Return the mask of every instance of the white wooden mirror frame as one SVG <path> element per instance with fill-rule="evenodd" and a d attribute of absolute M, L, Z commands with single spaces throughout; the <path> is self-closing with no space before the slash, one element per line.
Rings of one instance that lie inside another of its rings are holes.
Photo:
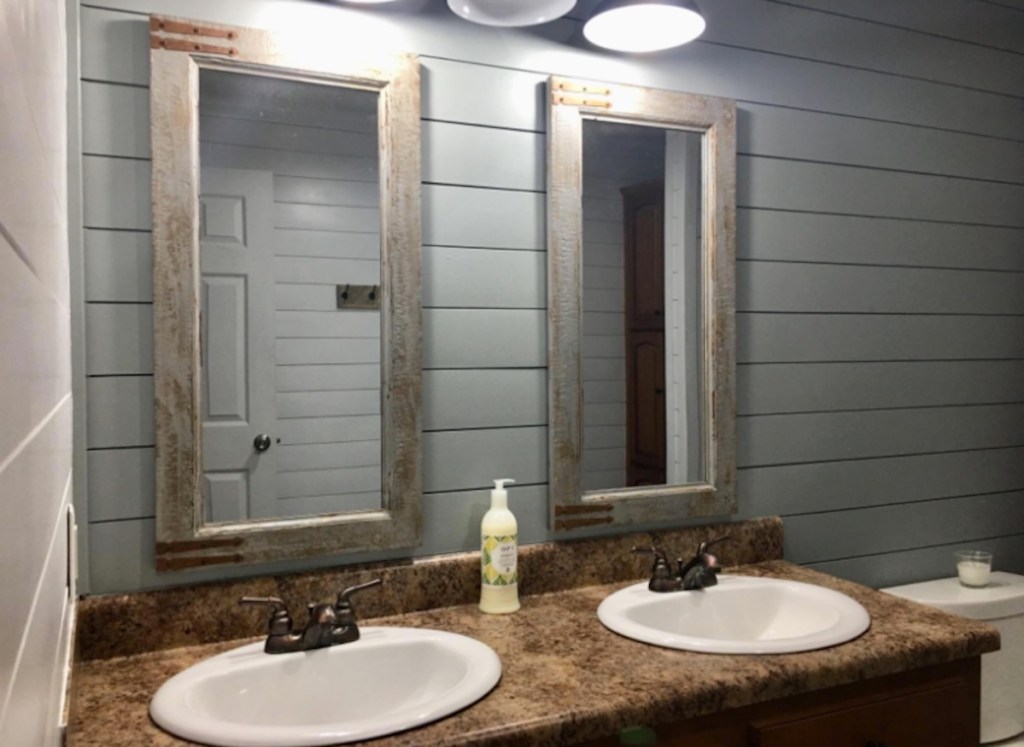
<path fill-rule="evenodd" d="M 735 102 L 725 99 L 624 85 L 551 77 L 549 83 L 548 134 L 548 310 L 550 519 L 553 530 L 562 531 L 605 524 L 623 524 L 731 514 L 736 511 L 735 412 Z M 701 405 L 704 481 L 690 484 L 615 489 L 583 493 L 582 489 L 583 391 L 581 376 L 582 305 L 582 158 L 583 120 L 589 118 L 701 132 L 702 136 L 701 253 L 701 333 L 703 345 Z"/>
<path fill-rule="evenodd" d="M 173 571 L 226 563 L 246 563 L 417 545 L 421 528 L 421 316 L 420 89 L 418 59 L 404 54 L 372 65 L 344 60 L 343 51 L 264 31 L 155 16 L 151 18 L 151 109 L 154 281 L 156 480 L 156 570 Z M 296 80 L 354 87 L 379 92 L 378 128 L 381 201 L 382 371 L 382 508 L 378 510 L 229 524 L 204 524 L 202 499 L 199 262 L 199 72 L 202 67 L 236 70 Z"/>

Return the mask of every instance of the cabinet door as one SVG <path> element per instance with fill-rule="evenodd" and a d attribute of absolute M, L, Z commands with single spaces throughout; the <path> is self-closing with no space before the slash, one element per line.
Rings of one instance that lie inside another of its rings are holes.
<path fill-rule="evenodd" d="M 798 713 L 754 722 L 751 726 L 751 744 L 757 747 L 933 747 L 975 747 L 978 743 L 977 704 L 972 702 L 970 685 L 965 682 L 951 682 L 942 686 L 873 701 L 851 702 L 847 708 L 839 704 L 835 709 L 802 716 Z"/>

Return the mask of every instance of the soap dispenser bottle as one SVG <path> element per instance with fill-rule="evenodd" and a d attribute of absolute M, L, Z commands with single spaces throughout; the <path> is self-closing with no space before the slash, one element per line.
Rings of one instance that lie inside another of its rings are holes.
<path fill-rule="evenodd" d="M 510 479 L 494 480 L 495 487 L 491 492 L 491 506 L 484 516 L 481 525 L 481 595 L 479 607 L 484 613 L 499 614 L 514 612 L 520 608 L 518 596 L 517 552 L 517 521 L 507 505 L 507 492 L 504 485 L 515 481 Z"/>

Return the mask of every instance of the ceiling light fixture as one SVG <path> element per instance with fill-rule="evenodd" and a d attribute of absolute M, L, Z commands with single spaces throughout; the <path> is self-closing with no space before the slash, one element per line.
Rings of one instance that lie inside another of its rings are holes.
<path fill-rule="evenodd" d="M 552 21 L 566 14 L 575 4 L 577 0 L 448 0 L 448 6 L 455 13 L 466 20 L 485 25 L 507 27 L 517 27 L 535 25 Z"/>
<path fill-rule="evenodd" d="M 607 0 L 597 6 L 593 15 L 583 28 L 584 36 L 595 45 L 622 52 L 647 52 L 663 50 L 690 42 L 702 34 L 707 24 L 694 0 Z"/>

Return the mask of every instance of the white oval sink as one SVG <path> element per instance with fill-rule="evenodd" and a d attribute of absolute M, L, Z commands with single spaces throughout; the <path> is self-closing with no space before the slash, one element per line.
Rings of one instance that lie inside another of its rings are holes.
<path fill-rule="evenodd" d="M 627 587 L 604 598 L 598 609 L 598 617 L 607 628 L 626 637 L 663 647 L 707 653 L 736 654 L 770 654 L 802 652 L 837 645 L 857 637 L 870 627 L 870 617 L 858 602 L 834 590 L 795 581 L 767 578 L 720 575 L 718 585 L 701 590 L 660 593 L 650 592 L 646 582 Z"/>
<path fill-rule="evenodd" d="M 264 654 L 262 641 L 209 658 L 170 678 L 156 693 L 149 707 L 153 720 L 164 729 L 183 738 L 226 747 L 276 747 L 338 744 L 373 738 L 424 725 L 456 712 L 480 699 L 496 685 L 501 675 L 501 662 L 491 647 L 466 636 L 434 630 L 390 627 L 366 627 L 358 641 L 306 652 L 272 655 Z"/>

